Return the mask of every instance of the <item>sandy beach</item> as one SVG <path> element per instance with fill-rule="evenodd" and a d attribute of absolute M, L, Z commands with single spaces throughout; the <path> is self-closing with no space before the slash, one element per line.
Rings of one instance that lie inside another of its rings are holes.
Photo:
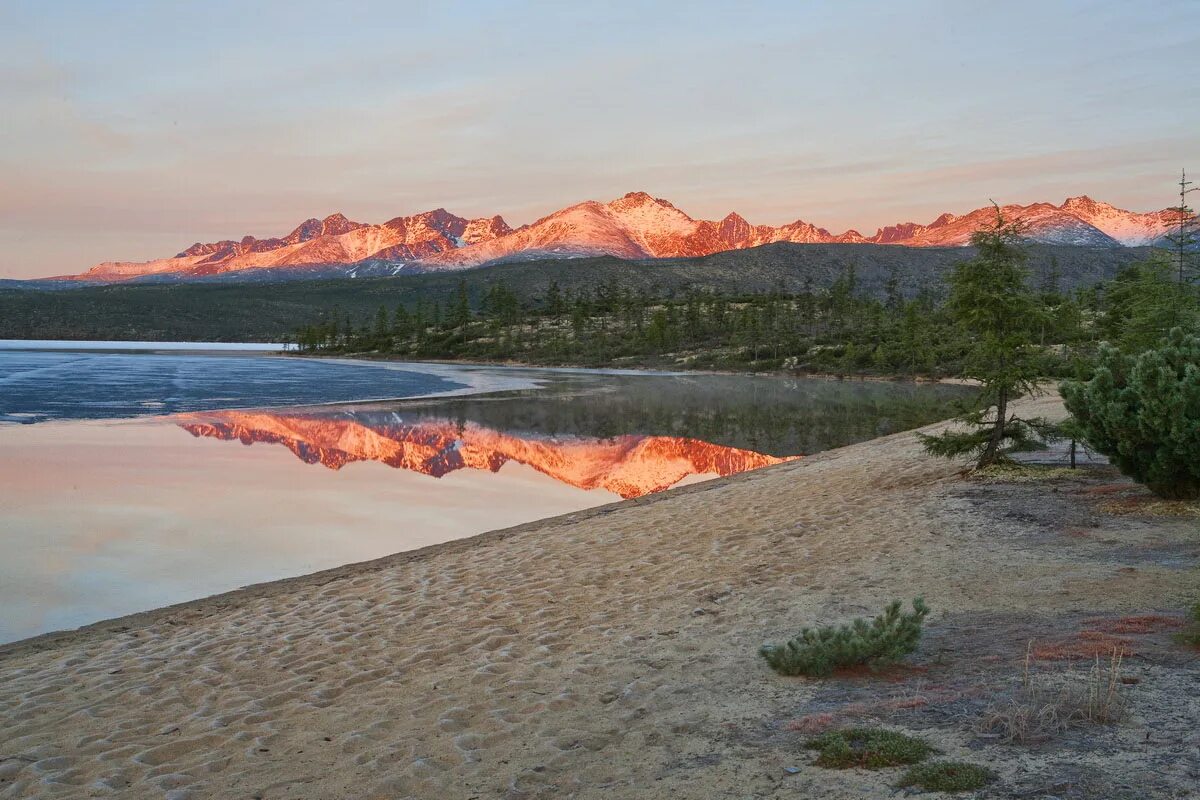
<path fill-rule="evenodd" d="M 777 466 L 414 551 L 0 647 L 0 797 L 243 798 L 577 798 L 889 797 L 896 771 L 819 770 L 803 746 L 809 720 L 883 724 L 918 733 L 953 758 L 989 765 L 1001 775 L 987 797 L 1191 797 L 1200 780 L 1199 657 L 1169 640 L 1185 608 L 1200 598 L 1200 518 L 1181 506 L 1164 513 L 1141 490 L 1105 467 L 1040 481 L 963 478 L 960 464 L 924 457 L 913 433 L 901 433 Z M 1052 643 L 1038 669 L 1061 669 L 1059 651 L 1087 655 L 1098 631 L 1125 649 L 1131 716 L 1121 725 L 1081 729 L 1032 748 L 979 737 L 975 721 L 986 704 L 1014 689 L 1030 641 Z M 763 642 L 783 640 L 805 625 L 874 614 L 890 600 L 923 595 L 934 609 L 921 648 L 905 669 L 814 680 L 775 676 L 755 652 Z M 1025 412 L 1060 415 L 1056 397 L 1027 402 Z M 1128 629 L 1121 620 L 1151 613 L 1162 623 Z"/>

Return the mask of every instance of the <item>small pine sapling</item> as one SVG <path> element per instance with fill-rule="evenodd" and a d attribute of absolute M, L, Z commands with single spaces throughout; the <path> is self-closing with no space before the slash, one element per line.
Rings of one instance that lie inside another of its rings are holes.
<path fill-rule="evenodd" d="M 784 675 L 829 676 L 836 668 L 859 665 L 878 668 L 895 663 L 916 650 L 922 633 L 922 624 L 930 610 L 921 597 L 914 598 L 912 613 L 902 613 L 899 599 L 890 604 L 881 615 L 870 621 L 859 617 L 849 624 L 802 629 L 799 635 L 780 646 L 768 644 L 760 648 L 760 653 L 775 671 Z"/>

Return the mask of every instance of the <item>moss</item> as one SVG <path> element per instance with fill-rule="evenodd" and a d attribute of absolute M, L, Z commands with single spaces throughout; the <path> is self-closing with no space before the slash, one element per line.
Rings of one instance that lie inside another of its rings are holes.
<path fill-rule="evenodd" d="M 909 768 L 897 784 L 897 788 L 917 787 L 924 791 L 953 792 L 975 790 L 983 787 L 995 780 L 997 776 L 993 771 L 985 767 L 967 763 L 946 761 L 919 764 Z"/>
<path fill-rule="evenodd" d="M 828 732 L 807 741 L 805 747 L 818 751 L 817 766 L 836 769 L 856 768 L 876 769 L 918 763 L 937 751 L 923 740 L 893 731 L 877 728 L 849 728 Z"/>

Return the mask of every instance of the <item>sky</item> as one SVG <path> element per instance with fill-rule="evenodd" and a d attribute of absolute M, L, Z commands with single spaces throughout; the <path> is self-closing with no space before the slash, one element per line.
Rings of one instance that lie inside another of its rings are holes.
<path fill-rule="evenodd" d="M 1200 1 L 1010 2 L 635 2 L 229 2 L 4 0 L 0 19 L 0 278 L 77 273 L 103 260 L 140 260 L 171 255 L 197 241 L 284 235 L 302 220 L 339 211 L 360 222 L 377 222 L 438 207 L 469 217 L 501 214 L 514 227 L 584 199 L 608 200 L 638 189 L 667 199 L 694 217 L 717 219 L 734 210 L 755 224 L 780 224 L 800 218 L 838 232 L 965 212 L 990 202 L 1053 202 L 1082 193 L 1135 211 L 1168 207 L 1181 166 L 1200 170 L 1200 110 L 1193 72 L 1200 41 Z"/>

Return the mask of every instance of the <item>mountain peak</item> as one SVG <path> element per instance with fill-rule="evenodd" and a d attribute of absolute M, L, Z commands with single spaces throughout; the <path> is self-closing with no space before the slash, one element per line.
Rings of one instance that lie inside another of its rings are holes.
<path fill-rule="evenodd" d="M 609 208 L 618 209 L 631 209 L 652 206 L 658 206 L 666 209 L 677 210 L 675 206 L 665 199 L 655 197 L 643 191 L 630 192 L 607 204 Z"/>
<path fill-rule="evenodd" d="M 1068 197 L 1059 208 L 1063 210 L 1068 210 L 1081 209 L 1092 210 L 1100 208 L 1111 207 L 1108 204 L 1097 201 L 1086 195 L 1082 195 L 1074 197 Z"/>
<path fill-rule="evenodd" d="M 359 223 L 351 221 L 339 212 L 328 215 L 322 222 L 322 234 L 327 235 L 339 235 L 360 228 L 365 227 L 363 223 Z"/>
<path fill-rule="evenodd" d="M 664 202 L 653 197 L 646 192 L 642 191 L 633 191 L 625 194 L 621 199 L 642 202 Z"/>

